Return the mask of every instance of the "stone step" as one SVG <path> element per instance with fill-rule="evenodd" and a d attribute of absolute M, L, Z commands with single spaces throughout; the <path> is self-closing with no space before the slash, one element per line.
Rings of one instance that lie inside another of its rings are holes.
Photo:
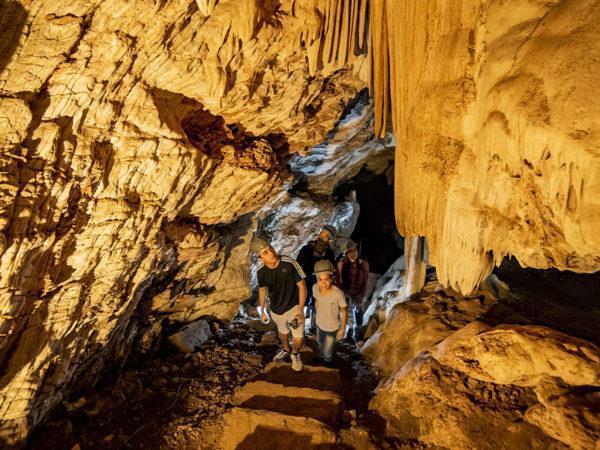
<path fill-rule="evenodd" d="M 279 384 L 290 387 L 309 388 L 322 391 L 329 391 L 337 394 L 341 394 L 343 390 L 343 386 L 340 374 L 338 370 L 317 366 L 304 365 L 302 372 L 294 372 L 289 364 L 271 362 L 265 369 L 264 381 L 275 384 Z"/>
<path fill-rule="evenodd" d="M 336 449 L 336 434 L 330 427 L 315 419 L 288 415 L 275 412 L 260 410 L 252 410 L 236 407 L 224 416 L 225 426 L 218 447 L 222 450 L 258 450 L 321 449 Z"/>
<path fill-rule="evenodd" d="M 247 384 L 235 393 L 234 403 L 238 406 L 248 409 L 266 410 L 292 416 L 301 416 L 313 418 L 329 425 L 334 426 L 340 423 L 343 411 L 343 405 L 339 396 L 331 392 L 302 387 L 288 386 L 261 381 Z"/>

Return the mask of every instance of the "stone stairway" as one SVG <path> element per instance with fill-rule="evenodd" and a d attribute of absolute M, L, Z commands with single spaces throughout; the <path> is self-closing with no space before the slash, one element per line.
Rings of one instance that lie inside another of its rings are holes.
<path fill-rule="evenodd" d="M 305 365 L 301 373 L 294 372 L 289 363 L 272 363 L 267 366 L 263 379 L 246 385 L 237 392 L 235 398 L 236 406 L 224 417 L 225 423 L 218 447 L 223 450 L 290 449 L 316 449 L 339 448 L 337 432 L 342 423 L 343 405 L 341 397 L 342 385 L 339 370 L 322 367 Z"/>

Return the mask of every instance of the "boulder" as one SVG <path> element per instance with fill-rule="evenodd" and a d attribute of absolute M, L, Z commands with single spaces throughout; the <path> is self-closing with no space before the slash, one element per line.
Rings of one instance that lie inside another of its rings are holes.
<path fill-rule="evenodd" d="M 457 330 L 481 316 L 496 302 L 496 298 L 488 291 L 481 291 L 474 296 L 464 297 L 450 290 L 445 291 L 439 284 L 432 282 L 427 285 L 422 297 L 416 300 L 407 301 L 396 304 L 392 309 L 386 321 L 379 331 L 366 342 L 361 351 L 383 375 L 388 376 L 400 369 L 407 361 L 445 339 Z"/>
<path fill-rule="evenodd" d="M 500 385 L 476 380 L 459 371 L 442 365 L 430 356 L 422 355 L 411 360 L 379 388 L 369 407 L 376 410 L 387 420 L 387 434 L 403 439 L 413 439 L 429 446 L 452 449 L 512 449 L 517 450 L 557 448 L 565 448 L 562 444 L 536 426 L 524 420 L 522 410 L 537 402 L 535 394 L 530 388 L 511 385 Z"/>
<path fill-rule="evenodd" d="M 404 254 L 397 259 L 381 277 L 377 280 L 370 297 L 365 305 L 364 323 L 367 323 L 369 319 L 378 309 L 384 309 L 386 317 L 393 307 L 398 303 L 406 299 L 403 294 L 404 278 Z"/>
<path fill-rule="evenodd" d="M 473 322 L 451 335 L 431 350 L 432 356 L 442 364 L 452 367 L 478 380 L 500 384 L 511 384 L 521 386 L 538 386 L 545 378 L 556 379 L 567 385 L 574 386 L 600 386 L 600 349 L 592 343 L 540 326 L 502 325 L 492 328 L 480 322 Z"/>
<path fill-rule="evenodd" d="M 196 347 L 198 347 L 208 340 L 212 334 L 209 323 L 205 320 L 199 320 L 187 325 L 173 335 L 169 336 L 168 341 L 184 353 L 193 353 Z"/>

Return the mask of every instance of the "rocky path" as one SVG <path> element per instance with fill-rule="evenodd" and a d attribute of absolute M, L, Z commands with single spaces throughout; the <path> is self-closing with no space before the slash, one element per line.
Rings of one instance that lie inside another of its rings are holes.
<path fill-rule="evenodd" d="M 206 444 L 209 448 L 217 450 L 243 450 L 266 449 L 271 450 L 304 449 L 351 449 L 362 450 L 381 448 L 415 448 L 396 442 L 382 441 L 377 438 L 377 421 L 367 414 L 357 421 L 357 411 L 353 408 L 364 406 L 364 394 L 368 394 L 369 384 L 360 386 L 356 364 L 351 369 L 346 359 L 351 351 L 351 346 L 344 346 L 335 368 L 324 367 L 316 363 L 317 348 L 314 341 L 308 340 L 302 351 L 304 366 L 302 372 L 294 372 L 289 363 L 269 363 L 257 380 L 247 383 L 236 391 L 233 402 L 235 406 L 223 416 L 213 442 Z"/>
<path fill-rule="evenodd" d="M 262 380 L 247 384 L 235 394 L 235 407 L 224 416 L 225 425 L 217 447 L 224 450 L 268 448 L 273 449 L 310 448 L 336 445 L 336 430 L 342 423 L 343 403 L 341 397 L 342 384 L 338 370 L 319 367 L 305 366 L 303 371 L 299 373 L 293 372 L 289 364 L 271 363 L 266 369 Z"/>
<path fill-rule="evenodd" d="M 105 382 L 103 388 L 79 393 L 64 402 L 47 425 L 39 430 L 29 442 L 28 448 L 77 450 L 94 449 L 245 449 L 368 448 L 399 448 L 393 443 L 368 441 L 382 434 L 376 428 L 381 425 L 369 415 L 367 408 L 371 393 L 377 383 L 369 368 L 349 344 L 339 344 L 335 368 L 331 369 L 315 365 L 316 341 L 308 339 L 302 353 L 305 365 L 301 373 L 292 372 L 289 362 L 277 364 L 269 361 L 278 348 L 276 334 L 272 331 L 255 329 L 247 323 L 235 323 L 230 327 L 222 329 L 192 354 L 171 353 L 154 358 L 120 373 L 114 382 Z"/>

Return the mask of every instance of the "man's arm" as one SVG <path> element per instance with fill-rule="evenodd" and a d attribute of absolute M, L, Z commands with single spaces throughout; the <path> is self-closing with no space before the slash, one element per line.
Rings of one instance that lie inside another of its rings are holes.
<path fill-rule="evenodd" d="M 347 307 L 342 307 L 340 308 L 341 316 L 341 326 L 337 333 L 336 338 L 338 341 L 344 338 L 347 321 L 348 315 L 347 311 Z"/>
<path fill-rule="evenodd" d="M 267 288 L 265 287 L 259 287 L 258 296 L 258 303 L 261 310 L 261 321 L 266 324 L 267 318 L 265 308 L 267 292 Z"/>
<path fill-rule="evenodd" d="M 336 280 L 336 284 L 338 288 L 343 291 L 344 289 L 342 276 L 343 268 L 343 259 L 337 263 Z"/>
<path fill-rule="evenodd" d="M 299 301 L 297 317 L 302 320 L 304 320 L 304 307 L 306 302 L 307 294 L 307 290 L 306 285 L 304 279 L 301 279 L 301 280 L 297 282 L 298 289 L 299 291 L 298 296 L 299 294 Z"/>
<path fill-rule="evenodd" d="M 363 280 L 360 292 L 361 304 L 364 300 L 364 299 L 366 292 L 368 283 L 369 275 L 369 266 L 367 261 L 363 259 L 361 266 L 361 270 L 363 274 L 362 280 Z"/>

